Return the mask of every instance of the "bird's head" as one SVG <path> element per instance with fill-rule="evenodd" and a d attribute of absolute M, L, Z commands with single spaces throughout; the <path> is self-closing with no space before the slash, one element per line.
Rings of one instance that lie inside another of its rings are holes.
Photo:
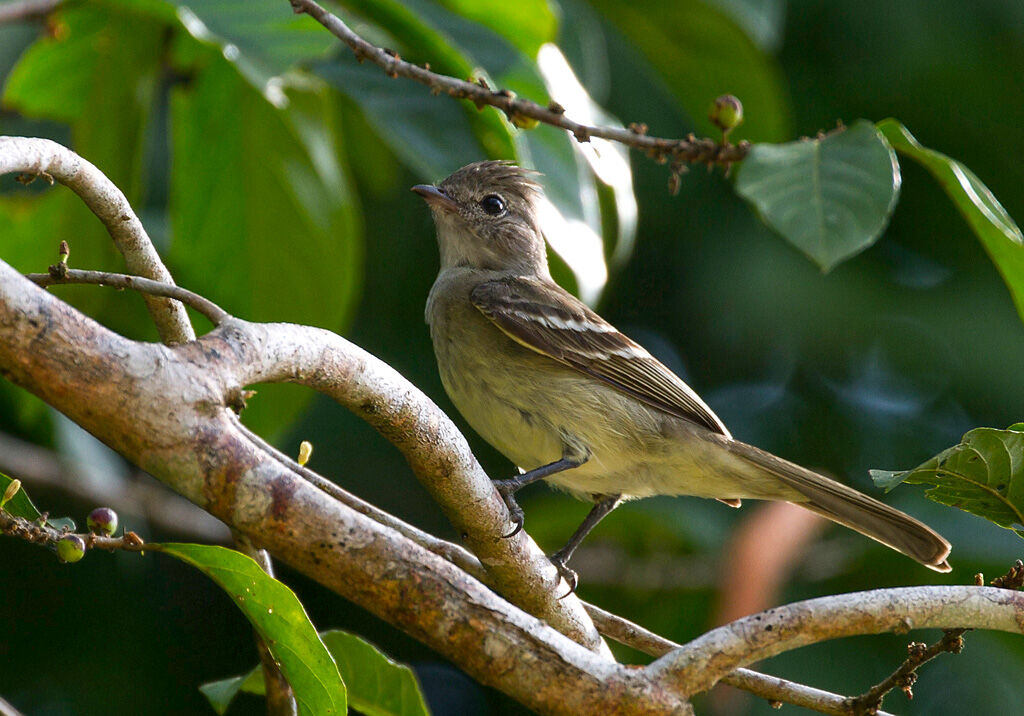
<path fill-rule="evenodd" d="M 464 166 L 437 185 L 416 185 L 411 189 L 425 199 L 431 209 L 437 230 L 442 269 L 460 266 L 535 276 L 549 276 L 544 243 L 538 220 L 538 204 L 543 192 L 534 179 L 535 173 L 504 161 L 482 161 Z"/>

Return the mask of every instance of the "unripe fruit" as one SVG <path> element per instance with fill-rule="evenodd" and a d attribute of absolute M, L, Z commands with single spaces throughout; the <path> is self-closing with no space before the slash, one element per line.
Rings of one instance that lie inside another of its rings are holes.
<path fill-rule="evenodd" d="M 722 95 L 715 99 L 709 112 L 709 118 L 712 123 L 726 133 L 743 122 L 743 106 L 739 99 L 732 95 Z"/>
<path fill-rule="evenodd" d="M 100 507 L 93 510 L 89 515 L 87 519 L 87 524 L 89 531 L 95 534 L 109 536 L 113 535 L 117 528 L 118 524 L 118 516 L 112 509 L 104 507 Z"/>
<path fill-rule="evenodd" d="M 76 535 L 66 535 L 58 541 L 56 547 L 58 556 L 61 561 L 65 563 L 73 563 L 79 561 L 85 556 L 86 550 L 86 546 L 84 540 L 80 537 Z"/>

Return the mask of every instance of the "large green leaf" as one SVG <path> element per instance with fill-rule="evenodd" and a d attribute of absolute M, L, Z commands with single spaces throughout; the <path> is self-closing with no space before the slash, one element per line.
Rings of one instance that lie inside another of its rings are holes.
<path fill-rule="evenodd" d="M 1024 235 L 997 199 L 973 172 L 961 163 L 939 152 L 922 146 L 910 132 L 897 120 L 890 118 L 878 123 L 878 128 L 896 151 L 917 161 L 935 177 L 982 244 L 1006 283 L 1020 316 L 1024 319 Z"/>
<path fill-rule="evenodd" d="M 451 101 L 431 96 L 428 89 L 412 86 L 405 81 L 388 79 L 377 67 L 342 57 L 336 61 L 317 64 L 313 71 L 336 89 L 355 102 L 377 134 L 403 163 L 426 181 L 437 181 L 461 165 L 480 160 L 487 155 L 463 109 Z"/>
<path fill-rule="evenodd" d="M 177 90 L 171 100 L 174 146 L 171 183 L 171 217 L 173 232 L 170 260 L 179 282 L 211 298 L 232 313 L 250 320 L 299 322 L 337 330 L 344 326 L 359 294 L 362 271 L 361 226 L 335 135 L 335 108 L 327 93 L 291 92 L 285 109 L 275 107 L 243 80 L 225 61 L 216 58 L 197 74 L 194 84 Z M 285 389 L 263 390 L 244 416 L 258 430 L 282 428 L 309 399 L 308 391 Z"/>
<path fill-rule="evenodd" d="M 292 688 L 300 714 L 304 716 L 342 716 L 347 713 L 346 689 L 337 666 L 310 621 L 301 603 L 289 588 L 264 572 L 254 560 L 236 551 L 221 547 L 190 544 L 156 544 L 158 550 L 194 566 L 214 580 L 236 603 L 262 638 Z"/>
<path fill-rule="evenodd" d="M 744 104 L 746 121 L 731 136 L 761 142 L 777 142 L 789 136 L 790 110 L 781 74 L 774 60 L 760 50 L 732 18 L 718 9 L 698 0 L 658 3 L 639 3 L 629 0 L 591 0 L 591 4 L 601 11 L 643 54 L 660 76 L 693 122 L 699 134 L 718 137 L 720 133 L 707 118 L 709 106 L 717 96 L 728 93 L 738 96 Z"/>
<path fill-rule="evenodd" d="M 865 120 L 859 120 L 848 128 L 823 137 L 776 145 L 756 144 L 740 167 L 736 183 L 737 192 L 754 205 L 764 220 L 826 271 L 874 243 L 887 225 L 898 195 L 901 174 L 894 153 L 873 124 Z"/>
<path fill-rule="evenodd" d="M 216 45 L 225 57 L 236 66 L 243 77 L 275 103 L 283 100 L 276 78 L 304 61 L 323 56 L 337 44 L 337 40 L 313 19 L 306 15 L 296 15 L 285 2 L 277 0 L 202 0 L 198 2 L 183 0 L 171 0 L 177 7 L 177 15 L 184 28 L 196 39 Z"/>
<path fill-rule="evenodd" d="M 1024 424 L 1018 423 L 1005 430 L 990 428 L 977 428 L 966 433 L 959 444 L 945 450 L 912 470 L 896 471 L 871 470 L 871 475 L 876 484 L 888 490 L 902 483 L 935 485 L 925 493 L 930 499 L 983 517 L 1003 527 L 1013 529 L 1024 538 Z"/>
<path fill-rule="evenodd" d="M 548 0 L 518 0 L 514 4 L 504 0 L 438 0 L 443 6 L 500 34 L 526 56 L 534 59 L 540 46 L 546 42 L 553 42 L 557 36 L 558 21 Z"/>
<path fill-rule="evenodd" d="M 343 631 L 333 630 L 321 634 L 321 638 L 333 657 L 346 684 L 349 706 L 368 716 L 430 716 L 414 673 L 406 666 L 393 661 L 375 647 L 359 637 Z M 205 684 L 200 688 L 218 714 L 224 714 L 239 691 L 259 695 L 266 693 L 260 667 L 256 667 L 247 674 Z"/>

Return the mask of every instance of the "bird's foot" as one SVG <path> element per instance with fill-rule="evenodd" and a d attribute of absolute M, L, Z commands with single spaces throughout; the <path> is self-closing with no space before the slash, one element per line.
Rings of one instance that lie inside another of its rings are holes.
<path fill-rule="evenodd" d="M 549 556 L 549 559 L 556 569 L 560 578 L 564 580 L 570 589 L 566 594 L 562 595 L 559 599 L 563 599 L 575 593 L 578 585 L 578 574 L 567 566 L 568 557 L 564 556 L 560 551 Z"/>
<path fill-rule="evenodd" d="M 494 485 L 501 496 L 510 514 L 510 521 L 514 524 L 514 528 L 510 533 L 503 535 L 503 538 L 510 538 L 514 536 L 522 530 L 525 522 L 525 516 L 524 512 L 515 499 L 515 494 L 521 485 L 514 479 L 508 480 L 493 480 Z"/>

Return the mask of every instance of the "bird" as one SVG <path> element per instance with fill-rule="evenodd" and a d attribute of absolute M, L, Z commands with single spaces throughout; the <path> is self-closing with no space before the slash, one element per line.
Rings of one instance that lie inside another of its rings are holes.
<path fill-rule="evenodd" d="M 514 535 L 523 527 L 525 516 L 515 497 L 517 490 L 540 479 L 594 505 L 565 545 L 548 557 L 573 592 L 579 576 L 567 566 L 575 550 L 594 526 L 623 501 L 657 495 L 685 495 L 716 499 L 738 508 L 742 499 L 788 501 L 868 536 L 938 572 L 949 572 L 950 543 L 922 522 L 844 484 L 734 438 L 719 417 L 680 377 L 552 279 L 537 210 L 544 195 L 535 173 L 507 161 L 491 160 L 465 165 L 436 185 L 419 184 L 411 188 L 429 205 L 436 229 L 441 267 L 427 298 L 425 312 L 442 384 L 451 401 L 473 429 L 520 469 L 520 475 L 492 481 L 508 508 Z"/>

